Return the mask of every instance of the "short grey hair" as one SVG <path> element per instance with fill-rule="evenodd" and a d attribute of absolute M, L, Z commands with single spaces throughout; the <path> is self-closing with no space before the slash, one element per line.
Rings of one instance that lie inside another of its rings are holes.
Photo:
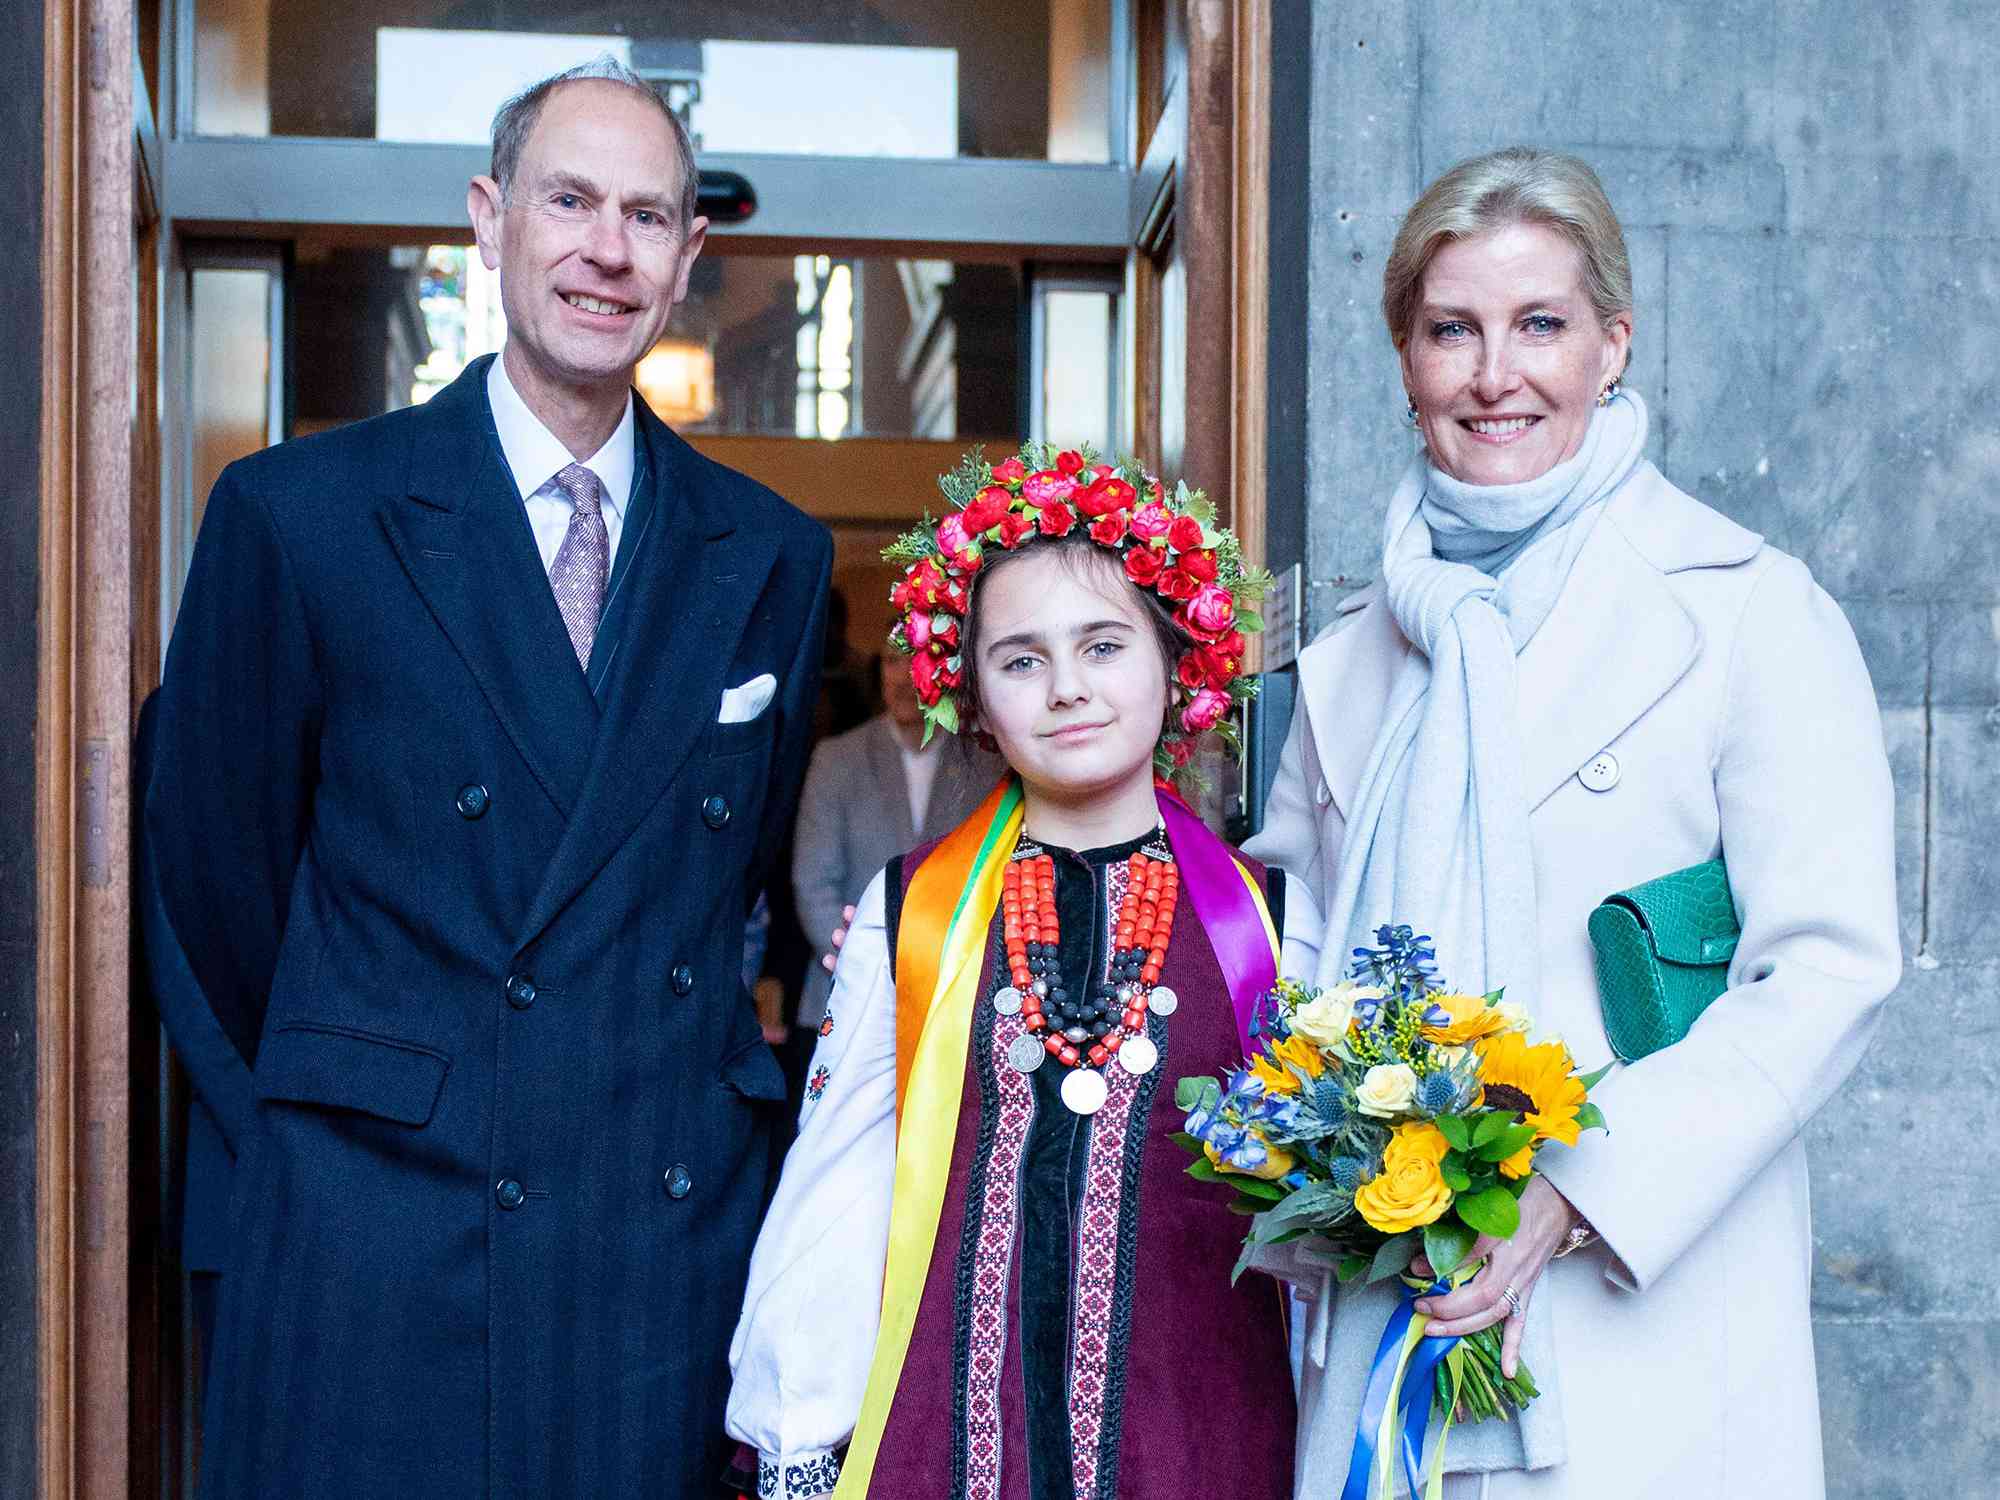
<path fill-rule="evenodd" d="M 697 213 L 699 178 L 692 142 L 684 122 L 652 83 L 607 53 L 544 79 L 503 102 L 492 123 L 491 173 L 504 201 L 528 140 L 549 97 L 562 85 L 583 81 L 604 81 L 629 89 L 657 107 L 671 129 L 681 173 L 680 229 L 685 233 Z"/>
<path fill-rule="evenodd" d="M 1545 224 L 1567 238 L 1581 253 L 1585 286 L 1599 320 L 1606 326 L 1633 307 L 1630 260 L 1620 224 L 1596 173 L 1577 156 L 1542 148 L 1515 146 L 1463 161 L 1432 183 L 1407 213 L 1398 232 L 1383 274 L 1383 312 L 1392 342 L 1400 350 L 1410 336 L 1427 266 L 1445 245 L 1518 222 Z"/>

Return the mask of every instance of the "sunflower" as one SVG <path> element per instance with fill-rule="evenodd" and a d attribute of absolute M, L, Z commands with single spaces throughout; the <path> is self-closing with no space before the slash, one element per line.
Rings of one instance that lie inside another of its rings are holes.
<path fill-rule="evenodd" d="M 1304 1080 L 1317 1079 L 1327 1068 L 1326 1059 L 1312 1042 L 1301 1036 L 1293 1036 L 1269 1046 L 1269 1055 L 1251 1059 L 1250 1072 L 1262 1083 L 1267 1094 L 1286 1094 L 1298 1092 Z"/>
<path fill-rule="evenodd" d="M 1427 997 L 1428 1007 L 1422 1031 L 1424 1038 L 1435 1045 L 1461 1045 L 1476 1041 L 1507 1029 L 1510 1023 L 1509 1016 L 1483 996 L 1448 993 L 1437 993 Z M 1440 1011 L 1444 1019 L 1435 1019 Z"/>
<path fill-rule="evenodd" d="M 1504 1032 L 1481 1041 L 1477 1046 L 1483 1087 L 1474 1107 L 1498 1109 L 1521 1116 L 1522 1122 L 1536 1127 L 1534 1140 L 1499 1165 L 1503 1174 L 1516 1180 L 1530 1174 L 1534 1149 L 1544 1140 L 1555 1140 L 1574 1147 L 1581 1134 L 1576 1115 L 1588 1097 L 1584 1084 L 1573 1075 L 1574 1064 L 1566 1047 L 1558 1041 L 1531 1046 L 1519 1032 Z"/>

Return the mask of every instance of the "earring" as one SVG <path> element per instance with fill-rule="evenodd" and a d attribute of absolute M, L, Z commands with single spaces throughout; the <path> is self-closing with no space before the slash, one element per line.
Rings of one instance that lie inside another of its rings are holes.
<path fill-rule="evenodd" d="M 1409 426 L 1414 429 L 1419 426 L 1420 419 L 1418 410 L 1413 399 L 1409 399 L 1406 406 L 1406 419 Z"/>
<path fill-rule="evenodd" d="M 1599 407 L 1608 406 L 1618 393 L 1622 383 L 1622 377 L 1614 377 L 1600 393 L 1596 403 Z"/>

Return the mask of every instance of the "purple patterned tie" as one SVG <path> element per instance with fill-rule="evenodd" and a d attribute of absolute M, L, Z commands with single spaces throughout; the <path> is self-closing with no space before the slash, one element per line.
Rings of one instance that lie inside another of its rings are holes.
<path fill-rule="evenodd" d="M 573 504 L 573 514 L 549 572 L 554 595 L 581 667 L 587 671 L 594 637 L 602 611 L 609 572 L 608 534 L 601 508 L 602 487 L 595 473 L 581 464 L 570 464 L 553 476 L 553 483 Z"/>

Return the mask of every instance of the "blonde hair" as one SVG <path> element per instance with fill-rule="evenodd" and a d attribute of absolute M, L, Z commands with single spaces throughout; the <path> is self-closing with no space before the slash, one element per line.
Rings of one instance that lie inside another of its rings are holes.
<path fill-rule="evenodd" d="M 1518 222 L 1546 224 L 1572 242 L 1581 253 L 1585 288 L 1603 325 L 1632 310 L 1631 268 L 1621 226 L 1594 170 L 1574 155 L 1519 145 L 1463 161 L 1432 183 L 1406 214 L 1389 255 L 1383 278 L 1383 311 L 1392 343 L 1400 350 L 1409 336 L 1427 265 L 1445 245 Z"/>

